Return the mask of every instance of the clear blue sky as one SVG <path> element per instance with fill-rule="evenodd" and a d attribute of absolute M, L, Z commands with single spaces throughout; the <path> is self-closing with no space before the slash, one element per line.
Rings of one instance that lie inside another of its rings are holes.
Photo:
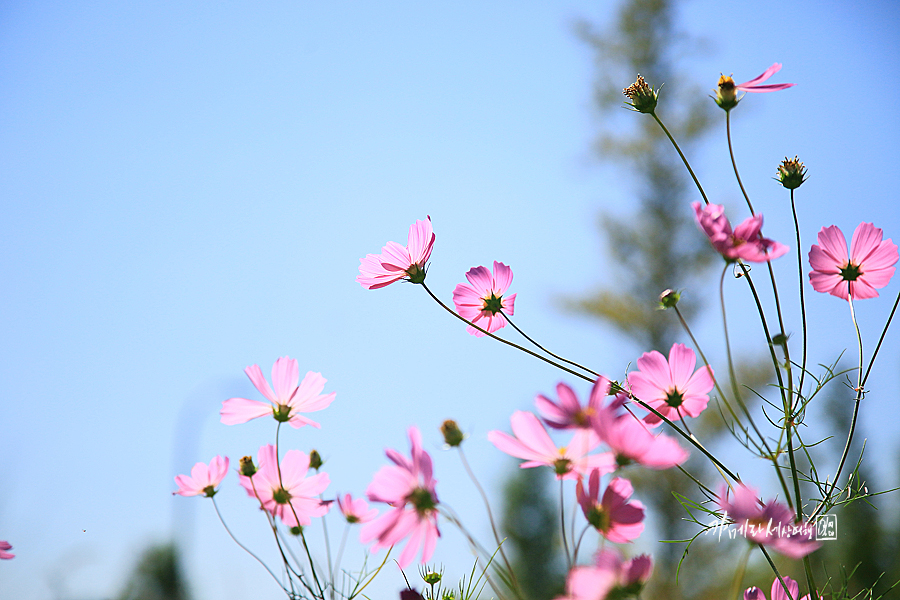
<path fill-rule="evenodd" d="M 10 539 L 17 559 L 0 564 L 1 596 L 23 600 L 104 598 L 117 593 L 140 548 L 178 534 L 198 600 L 281 597 L 265 573 L 226 538 L 206 500 L 172 498 L 173 476 L 221 452 L 236 460 L 272 439 L 269 421 L 228 428 L 217 421 L 222 399 L 256 395 L 241 369 L 258 362 L 266 373 L 282 354 L 299 359 L 301 372 L 321 371 L 338 398 L 321 417 L 322 431 L 287 431 L 286 447 L 318 448 L 328 461 L 333 491 L 361 493 L 382 463 L 385 445 L 406 449 L 405 429 L 417 422 L 435 458 L 439 493 L 481 533 L 486 523 L 454 457 L 441 452 L 436 426 L 452 415 L 472 435 L 470 454 L 493 497 L 511 464 L 485 441 L 487 430 L 508 428 L 511 411 L 529 407 L 535 393 L 551 391 L 561 375 L 484 339 L 474 339 L 411 285 L 366 292 L 355 281 L 359 258 L 391 240 L 404 242 L 409 223 L 430 213 L 437 236 L 429 282 L 446 299 L 469 267 L 499 259 L 514 268 L 517 322 L 552 347 L 617 377 L 643 350 L 622 343 L 609 329 L 560 311 L 559 300 L 612 282 L 595 224 L 601 207 L 629 215 L 630 180 L 617 169 L 595 163 L 589 147 L 599 125 L 589 98 L 595 71 L 591 53 L 572 32 L 577 19 L 608 25 L 615 3 L 466 1 L 455 3 L 90 3 L 6 2 L 0 5 L 0 269 L 3 287 L 0 321 L 0 539 Z M 798 83 L 787 92 L 749 97 L 735 114 L 734 131 L 744 181 L 767 219 L 766 234 L 792 245 L 785 193 L 770 180 L 781 157 L 799 154 L 811 171 L 798 196 L 805 246 L 822 226 L 837 224 L 847 231 L 868 220 L 900 239 L 897 99 L 900 95 L 898 7 L 887 0 L 854 7 L 831 1 L 728 3 L 699 0 L 685 4 L 678 17 L 686 30 L 708 41 L 684 66 L 684 77 L 711 90 L 721 71 L 746 81 L 777 61 L 786 65 L 773 81 Z M 874 434 L 869 449 L 890 475 L 897 457 L 898 346 L 896 329 L 872 378 L 862 423 Z M 825 326 L 812 338 L 814 362 L 828 362 L 854 343 L 843 303 L 815 294 L 808 309 Z M 274 558 L 261 521 L 231 474 L 219 498 L 237 533 L 270 560 Z M 693 159 L 714 200 L 739 205 L 721 136 L 713 136 Z M 900 282 L 895 279 L 879 301 L 867 301 L 860 318 L 871 348 Z M 469 561 L 458 535 L 447 526 L 435 557 L 456 570 Z M 720 333 L 712 324 L 701 331 L 717 344 Z M 392 572 L 382 590 L 402 585 Z M 781 279 L 790 282 L 790 264 L 783 264 Z"/>

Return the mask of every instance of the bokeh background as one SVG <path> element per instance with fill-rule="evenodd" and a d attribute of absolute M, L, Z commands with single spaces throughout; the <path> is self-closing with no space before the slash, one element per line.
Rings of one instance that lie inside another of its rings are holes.
<path fill-rule="evenodd" d="M 553 349 L 619 379 L 643 350 L 600 323 L 567 310 L 568 300 L 617 283 L 596 219 L 601 208 L 630 223 L 638 219 L 634 178 L 619 166 L 597 159 L 592 146 L 599 130 L 632 134 L 638 114 L 597 114 L 591 94 L 604 69 L 578 31 L 585 23 L 601 32 L 616 21 L 617 2 L 54 3 L 0 3 L 0 298 L 0 538 L 12 542 L 17 557 L 0 565 L 0 597 L 20 600 L 116 598 L 145 546 L 175 539 L 182 551 L 192 592 L 198 600 L 283 597 L 266 573 L 228 539 L 207 500 L 172 497 L 173 476 L 221 453 L 235 461 L 273 439 L 272 421 L 227 428 L 217 420 L 222 400 L 233 396 L 258 397 L 241 370 L 257 362 L 268 375 L 275 358 L 288 355 L 325 376 L 338 399 L 317 417 L 323 428 L 285 431 L 283 445 L 323 453 L 333 492 L 363 493 L 388 446 L 407 450 L 406 428 L 417 423 L 435 460 L 440 494 L 482 538 L 488 531 L 478 498 L 452 453 L 442 451 L 437 426 L 451 416 L 471 435 L 469 454 L 493 499 L 516 464 L 486 442 L 489 429 L 509 429 L 509 414 L 565 378 L 550 367 L 487 340 L 471 337 L 418 288 L 404 284 L 367 292 L 355 282 L 359 258 L 391 240 L 405 242 L 409 224 L 430 214 L 437 237 L 428 282 L 447 301 L 468 268 L 499 259 L 514 268 L 517 324 Z M 772 81 L 797 83 L 789 91 L 748 97 L 733 117 L 734 138 L 744 183 L 766 218 L 766 234 L 794 247 L 787 193 L 770 179 L 783 156 L 798 154 L 811 171 L 797 198 L 805 247 L 821 227 L 837 223 L 846 233 L 865 220 L 900 238 L 897 165 L 900 11 L 894 2 L 845 3 L 830 1 L 730 3 L 695 0 L 677 5 L 676 20 L 692 42 L 673 41 L 673 58 L 684 81 L 711 91 L 721 71 L 744 82 L 778 60 L 786 66 Z M 894 330 L 872 375 L 862 414 L 868 457 L 883 489 L 897 484 L 899 357 Z M 851 365 L 856 347 L 845 304 L 808 289 L 810 318 L 819 325 L 811 340 L 812 363 L 832 363 L 845 348 Z M 725 203 L 744 219 L 720 124 L 694 151 L 691 159 L 712 200 Z M 274 565 L 275 554 L 263 521 L 231 474 L 217 498 L 236 535 Z M 857 308 L 870 351 L 898 291 L 896 279 L 879 298 Z M 447 524 L 435 557 L 458 577 L 473 561 L 458 533 Z M 737 344 L 764 349 L 748 306 L 736 297 Z M 392 597 L 404 583 L 395 569 L 383 573 L 372 597 Z M 711 348 L 722 347 L 718 323 L 710 315 L 696 327 Z M 715 299 L 715 278 L 688 294 Z M 785 260 L 776 270 L 791 291 L 792 265 Z M 351 543 L 344 565 L 357 564 L 362 550 Z M 657 542 L 645 534 L 637 548 L 654 553 Z"/>

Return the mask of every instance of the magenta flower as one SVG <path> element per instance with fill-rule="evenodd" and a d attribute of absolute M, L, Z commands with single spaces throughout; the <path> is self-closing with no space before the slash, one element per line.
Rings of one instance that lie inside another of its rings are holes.
<path fill-rule="evenodd" d="M 330 503 L 322 502 L 317 496 L 323 492 L 330 482 L 328 473 L 319 473 L 310 477 L 306 476 L 309 469 L 309 456 L 301 451 L 293 450 L 286 452 L 279 466 L 276 448 L 270 444 L 260 447 L 258 455 L 258 470 L 251 476 L 240 475 L 240 483 L 247 491 L 249 495 L 258 499 L 265 510 L 282 520 L 289 527 L 311 524 L 311 517 L 321 517 L 329 511 Z"/>
<path fill-rule="evenodd" d="M 586 519 L 596 529 L 608 540 L 615 543 L 628 543 L 637 538 L 644 529 L 644 506 L 639 501 L 627 502 L 634 490 L 632 485 L 628 480 L 616 477 L 611 480 L 604 493 L 601 501 L 599 497 L 600 472 L 595 470 L 590 473 L 588 492 L 584 490 L 583 480 L 579 480 L 576 486 L 576 497 Z"/>
<path fill-rule="evenodd" d="M 337 502 L 338 506 L 348 523 L 354 524 L 357 523 L 365 523 L 374 519 L 378 515 L 378 510 L 374 508 L 370 509 L 366 501 L 360 498 L 354 500 L 350 494 L 346 494 L 343 499 L 338 495 Z"/>
<path fill-rule="evenodd" d="M 265 396 L 271 404 L 242 398 L 232 398 L 223 402 L 221 413 L 221 422 L 227 425 L 242 424 L 252 419 L 272 414 L 278 422 L 288 422 L 292 427 L 299 428 L 307 424 L 320 429 L 319 423 L 301 415 L 302 412 L 315 412 L 328 407 L 335 398 L 335 393 L 321 394 L 327 380 L 320 373 L 308 372 L 298 387 L 299 375 L 298 360 L 283 357 L 276 360 L 272 370 L 273 391 L 263 375 L 259 366 L 255 364 L 246 368 L 245 372 L 259 392 Z"/>
<path fill-rule="evenodd" d="M 894 265 L 898 260 L 898 248 L 891 239 L 883 240 L 883 231 L 870 223 L 861 223 L 854 232 L 848 257 L 846 241 L 840 229 L 835 226 L 823 227 L 818 234 L 818 245 L 813 245 L 809 253 L 809 260 L 813 270 L 809 274 L 811 284 L 816 291 L 833 295 L 846 300 L 850 295 L 855 299 L 873 298 L 879 295 L 875 288 L 881 288 L 887 285 L 895 271 Z"/>
<path fill-rule="evenodd" d="M 784 587 L 777 577 L 774 580 L 771 589 L 771 596 L 772 600 L 809 600 L 811 595 L 807 594 L 801 598 L 799 596 L 799 585 L 794 579 L 784 575 L 783 580 L 789 591 L 789 594 L 785 592 Z M 766 600 L 765 594 L 758 588 L 754 586 L 744 591 L 744 600 Z"/>
<path fill-rule="evenodd" d="M 578 566 L 571 569 L 567 575 L 565 591 L 567 595 L 558 597 L 554 600 L 605 600 L 616 584 L 616 574 L 609 570 L 595 566 Z"/>
<path fill-rule="evenodd" d="M 389 504 L 393 509 L 383 514 L 376 520 L 364 526 L 360 537 L 362 544 L 374 540 L 372 552 L 395 545 L 408 536 L 409 540 L 398 558 L 399 568 L 405 568 L 422 548 L 421 563 L 427 562 L 433 554 L 440 532 L 437 525 L 437 510 L 438 500 L 435 489 L 436 481 L 433 477 L 431 457 L 423 449 L 419 429 L 413 426 L 408 431 L 411 448 L 411 460 L 405 457 L 395 450 L 387 448 L 386 455 L 395 465 L 382 467 L 375 475 L 366 492 L 369 500 Z"/>
<path fill-rule="evenodd" d="M 494 260 L 493 273 L 483 266 L 474 267 L 465 274 L 470 284 L 458 284 L 453 293 L 453 300 L 459 315 L 492 334 L 504 326 L 508 322 L 504 315 L 514 315 L 515 294 L 504 296 L 512 281 L 513 275 L 511 269 L 502 263 Z M 467 330 L 470 334 L 481 337 L 484 333 L 468 325 Z"/>
<path fill-rule="evenodd" d="M 693 202 L 695 217 L 700 227 L 707 236 L 715 249 L 728 261 L 742 260 L 749 262 L 765 262 L 781 256 L 788 251 L 789 247 L 761 236 L 760 232 L 763 222 L 763 216 L 758 214 L 747 219 L 732 231 L 731 224 L 725 216 L 723 205 L 708 204 L 704 206 L 699 202 Z"/>
<path fill-rule="evenodd" d="M 8 552 L 7 551 L 12 549 L 12 545 L 8 541 L 0 540 L 0 559 L 4 559 L 6 560 L 11 559 L 15 557 L 15 555 Z"/>
<path fill-rule="evenodd" d="M 227 473 L 229 462 L 228 457 L 215 456 L 208 465 L 201 462 L 196 463 L 192 469 L 190 477 L 186 475 L 179 475 L 175 477 L 175 481 L 179 488 L 173 495 L 192 496 L 203 494 L 207 497 L 213 497 L 217 491 L 216 489 Z"/>
<path fill-rule="evenodd" d="M 592 470 L 597 469 L 603 474 L 614 471 L 614 458 L 610 452 L 588 455 L 601 441 L 591 429 L 578 429 L 567 446 L 558 448 L 550 438 L 545 428 L 534 414 L 523 411 L 516 411 L 511 418 L 511 425 L 514 436 L 495 430 L 488 433 L 488 439 L 500 450 L 515 457 L 524 459 L 528 462 L 520 464 L 521 469 L 548 465 L 554 469 L 558 479 L 577 479 L 586 475 Z"/>
<path fill-rule="evenodd" d="M 747 92 L 760 93 L 771 92 L 789 88 L 796 84 L 791 83 L 760 85 L 781 69 L 782 63 L 775 63 L 760 75 L 746 82 L 734 85 L 735 89 Z"/>
<path fill-rule="evenodd" d="M 721 491 L 716 503 L 724 512 L 723 518 L 731 519 L 738 528 L 739 533 L 753 543 L 769 546 L 774 550 L 791 558 L 798 559 L 803 557 L 819 548 L 822 543 L 815 541 L 815 526 L 808 523 L 794 523 L 794 513 L 787 506 L 774 500 L 765 505 L 759 500 L 757 490 L 741 484 L 735 484 L 732 494 L 725 490 Z"/>
<path fill-rule="evenodd" d="M 709 398 L 707 394 L 714 386 L 713 369 L 706 365 L 694 372 L 696 361 L 695 353 L 682 344 L 674 344 L 670 350 L 668 362 L 658 351 L 646 352 L 636 361 L 639 371 L 628 373 L 628 380 L 633 396 L 651 406 L 671 421 L 679 420 L 684 416 L 696 417 L 706 408 Z M 644 418 L 645 423 L 656 425 L 661 422 L 660 418 L 651 413 Z"/>
<path fill-rule="evenodd" d="M 559 399 L 557 404 L 543 395 L 538 395 L 535 400 L 535 404 L 545 423 L 553 429 L 591 428 L 591 416 L 595 414 L 601 409 L 603 400 L 608 394 L 611 382 L 605 377 L 601 375 L 596 381 L 592 389 L 587 406 L 582 407 L 574 391 L 566 383 L 559 383 L 556 388 Z"/>
<path fill-rule="evenodd" d="M 647 429 L 647 425 L 626 411 L 619 415 L 614 404 L 599 409 L 591 418 L 592 427 L 602 441 L 608 445 L 615 455 L 617 465 L 621 467 L 636 463 L 651 469 L 661 470 L 670 468 L 683 463 L 689 457 L 689 453 L 680 447 L 676 440 L 664 434 L 654 435 Z"/>
<path fill-rule="evenodd" d="M 647 582 L 652 572 L 652 561 L 649 555 L 641 554 L 625 562 L 618 550 L 606 549 L 598 552 L 594 558 L 594 564 L 599 568 L 608 570 L 616 574 L 616 586 L 623 596 L 637 596 Z"/>
<path fill-rule="evenodd" d="M 384 246 L 381 254 L 369 254 L 360 260 L 360 273 L 355 280 L 368 289 L 382 288 L 403 278 L 414 283 L 423 283 L 426 273 L 426 264 L 431 254 L 435 238 L 432 228 L 430 217 L 425 221 L 418 220 L 410 227 L 407 246 L 403 247 L 398 243 L 391 241 Z"/>

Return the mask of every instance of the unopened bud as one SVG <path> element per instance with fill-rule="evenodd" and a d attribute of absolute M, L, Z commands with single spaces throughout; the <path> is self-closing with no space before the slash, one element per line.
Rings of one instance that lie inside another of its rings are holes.
<path fill-rule="evenodd" d="M 448 419 L 444 421 L 440 428 L 446 444 L 451 447 L 456 447 L 460 445 L 464 439 L 464 435 L 459 428 L 456 422 Z"/>
<path fill-rule="evenodd" d="M 777 168 L 777 175 L 775 179 L 781 183 L 787 189 L 792 190 L 798 188 L 806 179 L 806 169 L 803 163 L 795 155 L 794 159 L 785 158 Z"/>
<path fill-rule="evenodd" d="M 675 307 L 680 299 L 680 293 L 671 289 L 666 289 L 659 295 L 659 309 L 664 310 Z"/>
<path fill-rule="evenodd" d="M 256 467 L 253 463 L 252 457 L 248 456 L 245 456 L 240 459 L 239 464 L 239 469 L 241 474 L 248 477 L 252 477 L 257 471 Z"/>
<path fill-rule="evenodd" d="M 289 529 L 290 534 L 296 536 L 300 536 L 303 530 L 302 526 L 294 526 Z"/>
<path fill-rule="evenodd" d="M 314 449 L 310 451 L 309 458 L 309 467 L 313 469 L 318 471 L 323 463 L 320 454 Z"/>
<path fill-rule="evenodd" d="M 430 572 L 425 572 L 422 576 L 424 582 L 430 585 L 434 585 L 441 581 L 442 575 L 440 572 L 432 571 Z"/>

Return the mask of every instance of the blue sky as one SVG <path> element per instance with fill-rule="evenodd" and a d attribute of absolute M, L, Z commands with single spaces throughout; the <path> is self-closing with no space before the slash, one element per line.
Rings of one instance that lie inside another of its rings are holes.
<path fill-rule="evenodd" d="M 595 222 L 601 208 L 633 219 L 631 180 L 620 169 L 596 163 L 589 146 L 601 123 L 591 105 L 594 58 L 572 31 L 578 18 L 609 25 L 615 3 L 561 2 L 157 4 L 8 2 L 0 6 L 0 268 L 3 282 L 0 363 L 0 537 L 14 544 L 17 559 L 0 564 L 0 589 L 21 600 L 107 598 L 118 591 L 140 548 L 178 533 L 198 599 L 278 598 L 281 594 L 261 570 L 226 538 L 206 500 L 172 498 L 173 476 L 219 453 L 235 459 L 272 440 L 270 422 L 228 428 L 217 421 L 222 399 L 256 395 L 241 370 L 257 362 L 267 374 L 275 359 L 286 354 L 325 376 L 338 399 L 321 417 L 322 431 L 288 431 L 283 443 L 305 450 L 316 446 L 326 458 L 334 492 L 361 493 L 383 461 L 383 447 L 406 448 L 405 428 L 418 423 L 435 458 L 440 495 L 482 533 L 486 522 L 454 457 L 441 451 L 436 427 L 452 416 L 469 432 L 477 470 L 495 498 L 512 462 L 487 443 L 486 431 L 508 428 L 510 412 L 529 407 L 535 393 L 551 391 L 561 374 L 483 339 L 474 339 L 411 285 L 364 291 L 355 281 L 359 258 L 391 240 L 404 242 L 410 222 L 431 214 L 437 238 L 428 282 L 446 299 L 469 267 L 501 260 L 514 268 L 517 324 L 552 348 L 617 377 L 643 350 L 621 342 L 609 329 L 560 310 L 560 300 L 614 282 Z M 683 65 L 684 78 L 711 90 L 721 71 L 746 81 L 777 61 L 786 65 L 773 81 L 797 82 L 790 91 L 749 97 L 734 115 L 734 133 L 743 179 L 766 219 L 766 235 L 791 244 L 786 193 L 770 180 L 781 158 L 799 153 L 811 172 L 798 197 L 805 247 L 821 226 L 836 224 L 849 233 L 861 221 L 873 222 L 896 240 L 900 235 L 897 189 L 898 9 L 887 1 L 851 8 L 840 2 L 762 2 L 747 6 L 697 0 L 680 8 L 684 29 L 707 40 Z M 868 448 L 888 477 L 897 458 L 898 343 L 894 330 L 871 381 L 862 422 L 873 435 Z M 808 311 L 821 325 L 810 341 L 815 362 L 827 362 L 855 344 L 844 304 L 834 298 L 811 294 Z M 740 207 L 722 135 L 714 135 L 691 158 L 713 200 Z M 241 539 L 273 558 L 263 525 L 231 474 L 219 498 Z M 868 349 L 872 347 L 898 287 L 894 280 L 883 295 L 858 310 Z M 459 571 L 470 560 L 458 535 L 447 527 L 436 557 Z M 722 335 L 711 321 L 698 327 L 714 347 Z M 793 271 L 788 263 L 777 265 L 788 291 Z M 395 590 L 402 582 L 391 573 L 382 590 Z M 748 317 L 745 340 L 760 341 Z M 627 129 L 630 113 L 610 121 Z"/>

